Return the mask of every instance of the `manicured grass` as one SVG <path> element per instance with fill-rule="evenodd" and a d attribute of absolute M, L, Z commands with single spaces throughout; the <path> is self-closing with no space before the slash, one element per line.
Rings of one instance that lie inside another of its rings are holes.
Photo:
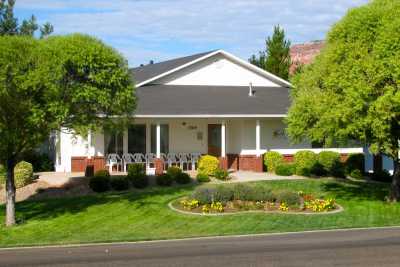
<path fill-rule="evenodd" d="M 156 188 L 130 192 L 101 194 L 76 198 L 51 199 L 40 201 L 28 201 L 17 204 L 17 216 L 21 221 L 20 225 L 10 229 L 0 226 L 0 247 L 13 246 L 76 243 L 164 239 L 203 236 L 259 233 L 324 229 L 379 226 L 400 225 L 400 204 L 389 204 L 383 201 L 387 194 L 388 185 L 349 181 L 338 181 L 327 179 L 319 180 L 273 181 L 258 182 L 269 186 L 274 189 L 285 188 L 290 188 L 295 191 L 302 191 L 323 197 L 335 197 L 338 203 L 344 207 L 345 211 L 335 214 L 313 215 L 264 214 L 258 213 L 211 217 L 179 214 L 169 209 L 167 205 L 171 200 L 190 193 L 194 186 L 174 188 Z M 4 222 L 4 205 L 0 212 L 0 220 Z"/>

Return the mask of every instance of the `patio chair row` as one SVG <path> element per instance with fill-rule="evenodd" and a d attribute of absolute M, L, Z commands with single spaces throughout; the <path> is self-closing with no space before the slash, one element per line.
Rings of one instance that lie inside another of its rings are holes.
<path fill-rule="evenodd" d="M 127 165 L 134 163 L 142 163 L 146 165 L 146 169 L 154 167 L 154 163 L 157 156 L 153 153 L 148 153 L 144 154 L 140 153 L 125 153 L 121 156 L 115 153 L 111 153 L 113 154 L 108 154 L 107 159 L 106 166 L 108 166 L 110 172 L 112 172 L 114 166 L 119 170 L 127 171 Z M 191 170 L 195 170 L 198 162 L 202 154 L 200 153 L 166 153 L 168 154 L 161 153 L 160 155 L 162 160 L 164 161 L 165 167 L 178 166 L 183 170 L 185 166 L 188 171 L 191 166 Z"/>

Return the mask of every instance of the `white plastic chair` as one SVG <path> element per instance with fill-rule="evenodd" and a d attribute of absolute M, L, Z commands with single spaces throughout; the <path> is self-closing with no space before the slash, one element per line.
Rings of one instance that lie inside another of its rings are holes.
<path fill-rule="evenodd" d="M 106 166 L 110 167 L 109 168 L 109 172 L 111 173 L 113 169 L 113 166 L 116 166 L 118 172 L 118 167 L 120 167 L 120 171 L 122 166 L 122 161 L 121 157 L 117 154 L 116 153 L 112 153 L 107 156 L 107 162 Z"/>
<path fill-rule="evenodd" d="M 126 153 L 122 155 L 123 167 L 125 173 L 127 170 L 127 165 L 132 163 L 134 162 L 134 158 L 132 154 L 130 153 Z"/>
<path fill-rule="evenodd" d="M 156 158 L 156 155 L 153 153 L 148 153 L 145 155 L 146 167 L 147 168 L 151 168 L 151 164 L 153 164 L 154 167 L 154 162 Z"/>
<path fill-rule="evenodd" d="M 179 162 L 177 154 L 173 153 L 168 153 L 167 156 L 168 167 L 171 167 L 174 163 L 176 166 Z"/>
<path fill-rule="evenodd" d="M 187 170 L 189 169 L 188 165 L 189 167 L 189 162 L 191 162 L 191 155 L 188 153 L 178 153 L 178 155 L 180 166 L 181 169 L 184 170 L 184 166 L 186 163 L 186 168 Z"/>
<path fill-rule="evenodd" d="M 198 162 L 202 155 L 201 153 L 191 153 L 191 157 L 189 158 L 191 158 L 192 170 L 195 170 L 196 168 L 196 164 L 198 164 Z"/>

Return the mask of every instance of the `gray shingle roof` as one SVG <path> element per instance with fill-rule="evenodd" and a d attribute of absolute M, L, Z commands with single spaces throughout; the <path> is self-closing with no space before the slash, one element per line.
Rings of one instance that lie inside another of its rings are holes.
<path fill-rule="evenodd" d="M 138 105 L 137 106 L 136 115 L 237 115 L 242 114 L 246 115 L 273 114 L 286 114 L 290 103 L 289 96 L 289 89 L 284 87 L 252 87 L 256 94 L 251 97 L 248 96 L 249 88 L 244 86 L 205 86 L 171 85 L 148 85 L 137 88 Z"/>
<path fill-rule="evenodd" d="M 201 53 L 189 56 L 178 58 L 158 63 L 145 65 L 140 67 L 134 68 L 131 69 L 131 73 L 135 82 L 140 83 L 149 79 L 156 76 L 185 64 L 202 57 L 215 51 L 212 51 Z"/>

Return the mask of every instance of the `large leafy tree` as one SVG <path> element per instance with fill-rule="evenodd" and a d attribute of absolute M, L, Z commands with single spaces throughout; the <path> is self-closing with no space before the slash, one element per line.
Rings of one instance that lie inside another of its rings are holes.
<path fill-rule="evenodd" d="M 289 70 L 291 62 L 290 55 L 290 41 L 286 39 L 284 29 L 279 26 L 275 26 L 274 31 L 272 37 L 268 37 L 266 41 L 266 49 L 259 52 L 258 56 L 252 55 L 249 62 L 261 68 L 274 74 L 283 79 L 287 80 L 289 77 Z"/>
<path fill-rule="evenodd" d="M 369 145 L 371 152 L 385 154 L 393 159 L 395 167 L 390 198 L 394 201 L 400 200 L 400 173 L 399 150 L 400 126 L 400 2 L 393 0 L 375 0 L 364 6 L 350 10 L 343 19 L 333 26 L 328 35 L 326 47 L 316 59 L 314 63 L 305 69 L 303 73 L 293 80 L 292 98 L 293 102 L 287 118 L 289 136 L 295 141 L 304 139 L 321 142 L 328 144 L 340 140 L 355 139 Z"/>
<path fill-rule="evenodd" d="M 24 153 L 30 151 L 42 143 L 52 131 L 65 127 L 79 129 L 82 133 L 86 130 L 122 122 L 134 111 L 135 105 L 134 87 L 129 74 L 127 63 L 115 50 L 105 45 L 101 41 L 85 35 L 68 35 L 38 40 L 31 37 L 9 36 L 0 37 L 0 162 L 5 164 L 7 172 L 6 187 L 6 225 L 15 225 L 15 203 L 14 166 L 23 157 Z"/>
<path fill-rule="evenodd" d="M 41 26 L 39 26 L 36 20 L 35 16 L 32 15 L 29 19 L 24 19 L 20 26 L 16 17 L 15 19 L 14 12 L 15 0 L 0 0 L 0 35 L 26 35 L 33 36 L 38 29 L 40 29 L 40 36 L 41 38 L 45 37 L 49 35 L 53 32 L 53 26 L 47 22 Z"/>

